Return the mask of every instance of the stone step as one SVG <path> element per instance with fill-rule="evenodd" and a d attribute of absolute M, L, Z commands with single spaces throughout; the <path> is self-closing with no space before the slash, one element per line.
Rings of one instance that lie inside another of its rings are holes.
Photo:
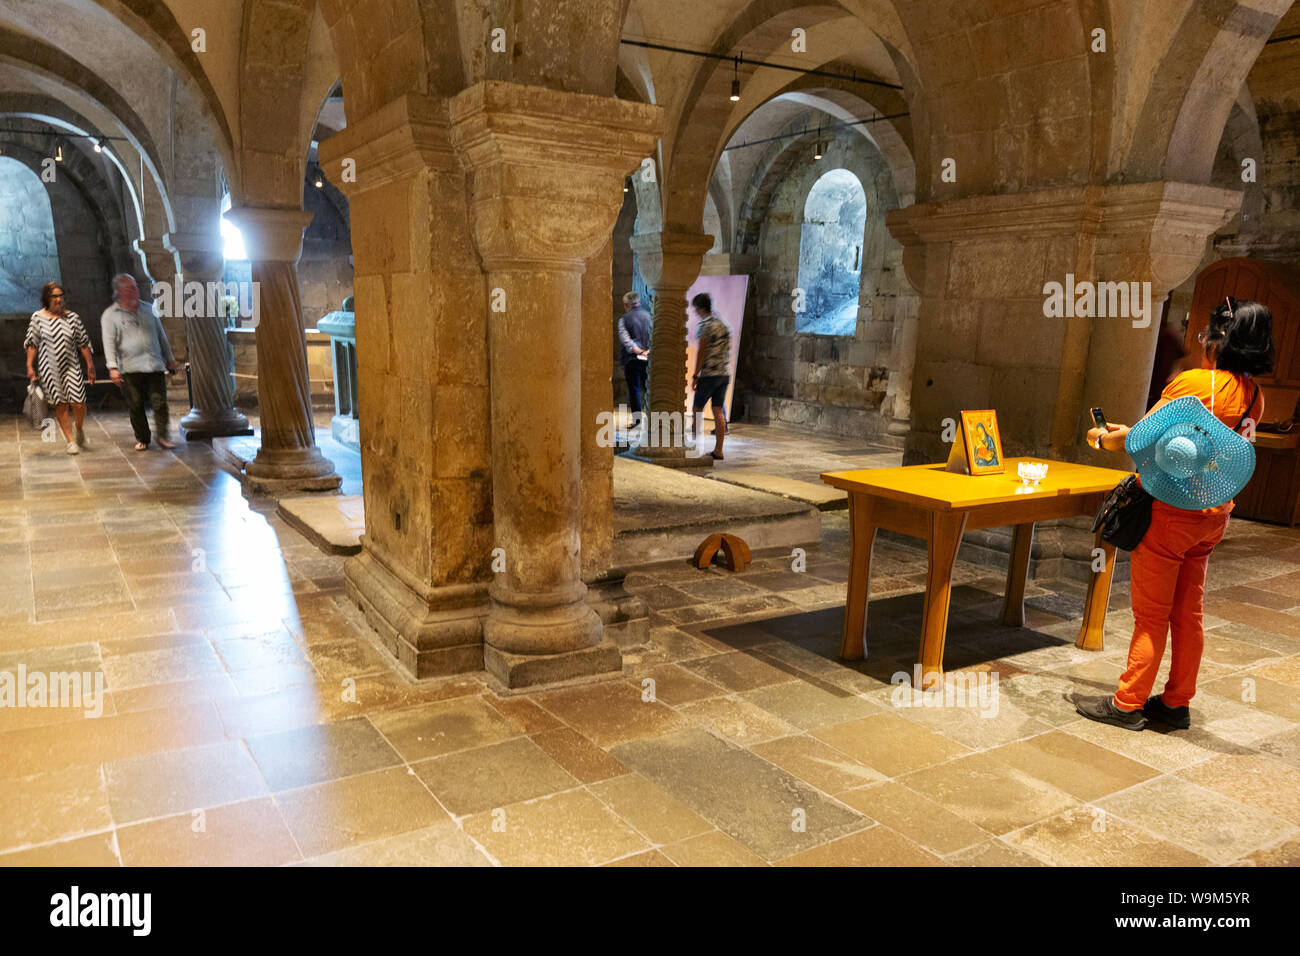
<path fill-rule="evenodd" d="M 714 471 L 709 475 L 712 479 L 771 494 L 812 505 L 820 511 L 848 510 L 848 496 L 845 491 L 820 483 L 814 483 L 766 473 L 753 469 L 725 469 Z"/>
<path fill-rule="evenodd" d="M 364 504 L 361 495 L 311 495 L 278 499 L 277 515 L 328 554 L 351 555 L 359 553 L 361 549 L 360 538 L 365 529 Z"/>

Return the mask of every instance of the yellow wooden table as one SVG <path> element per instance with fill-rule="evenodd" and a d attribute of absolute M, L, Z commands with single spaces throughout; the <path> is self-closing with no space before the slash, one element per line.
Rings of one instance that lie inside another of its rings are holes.
<path fill-rule="evenodd" d="M 841 657 L 853 661 L 864 657 L 871 554 L 877 530 L 883 528 L 927 541 L 928 567 L 919 658 L 924 682 L 932 680 L 931 674 L 941 673 L 951 590 L 951 572 L 964 531 L 1007 525 L 1015 525 L 1002 614 L 1003 623 L 1018 627 L 1024 624 L 1023 600 L 1035 522 L 1081 515 L 1093 516 L 1107 493 L 1130 472 L 1038 458 L 1008 458 L 1004 475 L 971 476 L 948 472 L 942 464 L 824 473 L 821 480 L 850 494 L 851 553 Z M 1084 614 L 1076 645 L 1082 648 L 1100 650 L 1114 564 L 1114 548 L 1097 536 L 1096 544 L 1104 554 L 1104 568 L 1091 574 Z M 1024 494 L 1016 471 L 1019 462 L 1040 462 L 1050 466 L 1037 491 Z"/>

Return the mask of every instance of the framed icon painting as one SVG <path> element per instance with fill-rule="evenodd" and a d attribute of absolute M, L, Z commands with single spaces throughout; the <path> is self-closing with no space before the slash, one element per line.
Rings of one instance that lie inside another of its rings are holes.
<path fill-rule="evenodd" d="M 967 411 L 960 412 L 961 428 L 968 474 L 975 475 L 1000 474 L 1005 471 L 1004 455 L 995 410 L 983 410 Z"/>

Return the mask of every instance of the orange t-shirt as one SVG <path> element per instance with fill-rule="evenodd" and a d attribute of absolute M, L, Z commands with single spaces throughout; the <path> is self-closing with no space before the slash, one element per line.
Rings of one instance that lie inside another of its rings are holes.
<path fill-rule="evenodd" d="M 1160 394 L 1162 399 L 1171 400 L 1190 395 L 1201 400 L 1208 410 L 1212 408 L 1213 415 L 1230 429 L 1237 427 L 1256 389 L 1256 383 L 1252 377 L 1224 371 L 1202 368 L 1184 371 L 1173 379 Z M 1247 417 L 1257 423 L 1261 420 L 1264 404 L 1262 388 Z M 1215 514 L 1230 512 L 1235 502 L 1231 501 L 1211 509 L 1205 509 L 1200 513 Z"/>

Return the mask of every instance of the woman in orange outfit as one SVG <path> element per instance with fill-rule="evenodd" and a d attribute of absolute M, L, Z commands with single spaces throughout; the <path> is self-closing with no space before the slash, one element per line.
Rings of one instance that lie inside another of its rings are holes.
<path fill-rule="evenodd" d="M 1076 710 L 1087 718 L 1139 731 L 1151 720 L 1177 728 L 1190 727 L 1189 703 L 1194 695 L 1203 646 L 1202 607 L 1208 557 L 1224 534 L 1234 502 L 1201 511 L 1184 510 L 1156 500 L 1152 503 L 1151 524 L 1130 561 L 1131 600 L 1135 626 L 1126 669 L 1113 696 L 1076 700 Z M 1167 385 L 1148 415 L 1175 399 L 1189 395 L 1200 399 L 1216 418 L 1232 429 L 1244 418 L 1257 424 L 1263 411 L 1263 398 L 1253 378 L 1273 371 L 1272 316 L 1263 304 L 1229 298 L 1212 312 L 1206 332 L 1200 337 L 1206 357 L 1202 368 L 1182 372 Z M 1123 450 L 1129 426 L 1109 424 L 1107 432 L 1094 427 L 1087 433 L 1090 445 L 1108 450 Z M 1168 638 L 1172 633 L 1171 672 L 1161 694 L 1150 697 Z"/>

